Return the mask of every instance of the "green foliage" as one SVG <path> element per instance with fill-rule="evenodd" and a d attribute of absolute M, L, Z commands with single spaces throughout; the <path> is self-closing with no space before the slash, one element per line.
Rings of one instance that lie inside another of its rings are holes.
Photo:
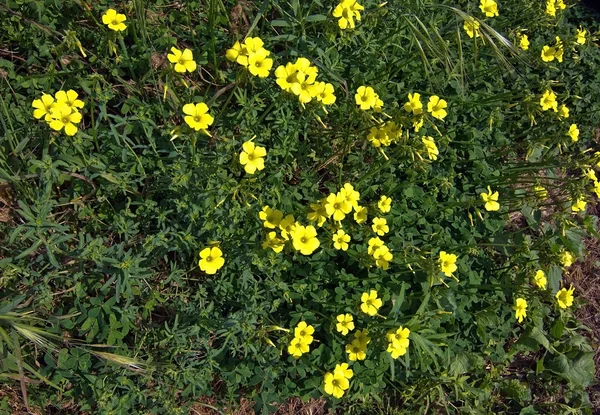
<path fill-rule="evenodd" d="M 8 0 L 0 6 L 0 212 L 8 212 L 8 222 L 0 221 L 0 378 L 28 390 L 28 405 L 42 407 L 74 402 L 80 410 L 98 414 L 185 413 L 201 396 L 215 395 L 223 408 L 245 395 L 260 413 L 268 413 L 288 397 L 321 398 L 344 413 L 555 413 L 567 411 L 592 413 L 585 388 L 594 381 L 593 352 L 571 310 L 581 304 L 576 291 L 574 307 L 560 310 L 554 297 L 568 268 L 560 255 L 585 256 L 582 237 L 598 235 L 595 217 L 570 211 L 580 197 L 592 201 L 593 181 L 581 175 L 598 164 L 593 122 L 600 113 L 598 22 L 576 5 L 549 17 L 539 1 L 501 2 L 499 17 L 484 18 L 477 1 L 366 1 L 356 30 L 340 30 L 327 2 L 138 1 L 115 5 L 79 0 Z M 258 214 L 266 204 L 306 225 L 310 205 L 340 190 L 348 182 L 361 194 L 359 204 L 368 208 L 368 223 L 358 225 L 350 213 L 341 226 L 352 237 L 348 251 L 335 250 L 331 237 L 338 227 L 331 219 L 317 229 L 320 246 L 312 255 L 300 255 L 289 241 L 280 254 L 262 245 L 268 235 Z M 305 105 L 276 85 L 273 69 L 303 56 L 319 68 L 318 80 L 333 84 L 337 102 L 325 109 L 313 100 Z M 342 400 L 325 394 L 322 377 L 348 358 L 344 348 L 351 338 L 336 331 L 336 315 L 352 313 L 356 329 L 368 330 L 372 339 L 364 361 L 349 362 L 355 374 Z M 78 133 L 69 137 L 33 117 L 32 102 L 43 94 L 73 89 L 85 103 Z M 247 35 L 261 37 L 275 62 L 269 78 L 259 78 L 224 57 L 227 49 Z M 409 93 L 421 93 L 425 113 L 429 96 L 437 95 L 448 102 L 447 117 L 439 121 L 426 112 L 423 128 L 415 131 L 416 118 L 403 108 Z M 385 217 L 391 231 L 382 238 L 393 254 L 388 270 L 377 266 L 367 248 L 374 216 Z M 264 169 L 250 176 L 238 162 L 243 143 L 251 139 L 268 150 Z M 206 102 L 215 121 L 206 133 L 192 130 L 184 121 L 184 104 Z M 310 352 L 295 360 L 286 350 L 300 320 L 316 328 Z M 399 139 L 388 147 L 375 148 L 367 139 L 370 129 L 392 120 L 403 129 Z M 185 74 L 176 73 L 166 57 L 172 46 L 191 49 L 199 70 Z M 219 245 L 226 264 L 212 276 L 199 270 L 198 254 L 204 247 Z M 401 326 L 411 329 L 407 355 L 391 358 L 385 334 Z M 362 85 L 371 86 L 384 102 L 382 112 L 359 110 L 353 96 Z M 540 108 L 541 94 L 550 87 L 571 111 L 567 120 Z M 111 6 L 127 16 L 127 31 L 115 32 L 103 25 L 101 15 Z M 559 35 L 564 42 L 564 62 L 542 62 L 539 53 Z M 384 303 L 375 317 L 360 312 L 361 294 L 375 289 Z M 450 279 L 439 270 L 439 252 L 456 253 L 458 269 Z M 481 38 L 469 38 L 462 27 L 469 15 L 481 20 Z M 499 191 L 500 211 L 486 211 L 480 193 Z M 517 324 L 512 307 L 517 297 L 528 300 L 527 317 Z M 433 137 L 440 152 L 436 161 L 429 158 L 421 137 Z M 538 268 L 547 273 L 547 290 L 531 284 Z M 377 202 L 383 194 L 393 199 L 390 213 L 379 212 Z M 519 50 L 517 32 L 529 35 L 529 50 Z M 589 32 L 584 46 L 574 42 L 580 25 Z M 582 131 L 575 143 L 567 133 L 572 122 Z M 549 195 L 540 199 L 532 189 L 541 184 Z M 39 383 L 23 383 L 33 376 Z"/>

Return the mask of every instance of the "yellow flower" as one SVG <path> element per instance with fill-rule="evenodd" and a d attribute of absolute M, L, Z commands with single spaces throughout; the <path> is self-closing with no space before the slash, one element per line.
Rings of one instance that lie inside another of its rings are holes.
<path fill-rule="evenodd" d="M 428 154 L 428 158 L 431 160 L 437 160 L 439 153 L 437 146 L 434 141 L 433 137 L 428 136 L 426 137 L 422 137 L 422 141 L 426 148 Z"/>
<path fill-rule="evenodd" d="M 573 292 L 574 294 L 574 289 L 571 285 L 568 290 L 564 288 L 563 288 L 556 293 L 556 296 L 558 304 L 560 308 L 565 309 L 569 307 L 573 304 L 574 297 Z"/>
<path fill-rule="evenodd" d="M 357 93 L 355 95 L 355 103 L 359 106 L 361 110 L 367 110 L 374 107 L 377 102 L 377 98 L 373 87 L 361 86 L 357 89 Z"/>
<path fill-rule="evenodd" d="M 333 396 L 339 399 L 344 395 L 344 391 L 349 388 L 349 380 L 340 372 L 335 372 L 333 373 L 329 372 L 324 375 L 324 391 L 328 394 Z"/>
<path fill-rule="evenodd" d="M 345 251 L 348 249 L 351 238 L 350 235 L 346 234 L 343 230 L 339 229 L 335 234 L 334 233 L 332 239 L 334 243 L 334 248 L 338 250 L 342 249 L 341 250 Z"/>
<path fill-rule="evenodd" d="M 355 338 L 351 343 L 346 345 L 345 350 L 348 355 L 348 358 L 350 361 L 365 360 L 366 356 L 366 347 L 357 340 Z"/>
<path fill-rule="evenodd" d="M 488 186 L 488 193 L 480 193 L 481 198 L 482 198 L 485 203 L 485 209 L 488 211 L 498 211 L 500 207 L 500 205 L 498 202 L 499 195 L 498 191 L 492 193 L 490 186 Z"/>
<path fill-rule="evenodd" d="M 444 251 L 440 251 L 439 256 L 438 262 L 440 266 L 441 271 L 447 276 L 451 276 L 457 269 L 456 260 L 457 262 L 457 255 L 453 254 L 448 254 Z"/>
<path fill-rule="evenodd" d="M 574 258 L 572 254 L 568 251 L 562 251 L 559 255 L 560 260 L 562 265 L 567 268 L 571 266 L 574 261 Z"/>
<path fill-rule="evenodd" d="M 299 78 L 299 82 L 293 83 L 291 87 L 291 91 L 298 96 L 299 101 L 303 103 L 307 103 L 309 102 L 318 95 L 319 91 L 318 85 L 315 84 L 317 73 L 316 71 L 312 71 L 307 73 L 301 78 Z"/>
<path fill-rule="evenodd" d="M 396 359 L 406 353 L 410 343 L 409 336 L 411 331 L 407 328 L 403 328 L 401 325 L 396 331 L 391 332 L 386 335 L 386 337 L 389 343 L 387 350 L 391 354 L 393 359 Z"/>
<path fill-rule="evenodd" d="M 70 90 L 66 91 L 60 90 L 55 94 L 56 102 L 56 106 L 59 107 L 64 105 L 68 107 L 73 111 L 77 111 L 79 109 L 84 107 L 84 102 L 78 99 L 78 94 L 75 90 Z"/>
<path fill-rule="evenodd" d="M 472 17 L 469 17 L 464 21 L 463 28 L 469 37 L 471 38 L 475 37 L 476 38 L 481 36 L 479 28 L 480 28 L 480 23 Z"/>
<path fill-rule="evenodd" d="M 560 108 L 558 110 L 558 115 L 559 117 L 564 119 L 569 117 L 569 110 L 567 106 L 563 104 L 562 104 Z"/>
<path fill-rule="evenodd" d="M 362 304 L 361 305 L 361 310 L 366 314 L 370 316 L 376 315 L 379 309 L 383 304 L 381 299 L 379 298 L 376 290 L 370 290 L 369 294 L 366 292 L 362 294 L 361 299 Z"/>
<path fill-rule="evenodd" d="M 313 341 L 314 328 L 312 325 L 308 325 L 305 321 L 300 321 L 294 330 L 294 337 L 301 339 L 303 343 L 310 345 Z"/>
<path fill-rule="evenodd" d="M 389 232 L 389 227 L 385 218 L 383 218 L 375 217 L 373 220 L 372 229 L 377 235 L 382 236 Z"/>
<path fill-rule="evenodd" d="M 559 63 L 563 61 L 564 49 L 563 43 L 559 36 L 556 36 L 555 55 L 555 56 Z"/>
<path fill-rule="evenodd" d="M 311 222 L 317 222 L 317 226 L 322 227 L 328 216 L 327 212 L 325 207 L 326 199 L 324 199 L 319 202 L 310 204 L 312 211 L 307 214 L 307 219 Z"/>
<path fill-rule="evenodd" d="M 48 94 L 42 94 L 41 99 L 37 99 L 32 102 L 32 107 L 34 107 L 33 115 L 37 119 L 44 117 L 46 122 L 52 122 L 51 114 L 53 110 L 57 107 L 57 104 L 52 96 Z"/>
<path fill-rule="evenodd" d="M 378 202 L 378 206 L 379 210 L 383 213 L 389 213 L 391 209 L 392 199 L 384 195 L 383 194 Z"/>
<path fill-rule="evenodd" d="M 383 241 L 378 237 L 374 237 L 369 239 L 368 244 L 368 254 L 370 255 L 374 255 L 375 251 L 384 246 L 385 246 Z"/>
<path fill-rule="evenodd" d="M 497 3 L 493 0 L 481 0 L 480 5 L 479 7 L 486 17 L 490 17 L 499 16 Z"/>
<path fill-rule="evenodd" d="M 122 22 L 126 21 L 126 16 L 123 14 L 117 13 L 117 11 L 113 9 L 108 9 L 102 16 L 102 22 L 107 25 L 109 29 L 116 31 L 123 31 L 128 27 Z"/>
<path fill-rule="evenodd" d="M 566 6 L 563 0 L 555 0 L 555 3 L 556 7 L 562 10 L 563 10 L 567 7 Z"/>
<path fill-rule="evenodd" d="M 572 212 L 578 212 L 585 211 L 587 203 L 584 198 L 580 198 L 573 202 L 572 200 L 572 207 L 571 205 Z"/>
<path fill-rule="evenodd" d="M 388 146 L 392 143 L 388 133 L 387 129 L 383 128 L 371 127 L 369 135 L 367 136 L 367 140 L 372 143 L 375 148 L 382 146 L 380 145 Z"/>
<path fill-rule="evenodd" d="M 413 127 L 415 132 L 419 132 L 419 130 L 423 127 L 424 123 L 424 117 L 421 117 L 419 118 L 413 122 Z"/>
<path fill-rule="evenodd" d="M 600 182 L 596 181 L 594 183 L 594 189 L 593 189 L 596 194 L 597 197 L 600 198 Z"/>
<path fill-rule="evenodd" d="M 268 58 L 269 52 L 264 49 L 260 49 L 255 53 L 251 54 L 248 59 L 248 69 L 251 74 L 258 77 L 263 78 L 268 77 L 271 69 L 273 65 L 273 59 Z"/>
<path fill-rule="evenodd" d="M 299 83 L 304 81 L 304 74 L 298 72 L 296 65 L 290 62 L 288 62 L 285 66 L 281 65 L 275 69 L 276 82 L 280 87 L 283 90 L 287 92 L 292 92 L 292 85 L 295 83 Z"/>
<path fill-rule="evenodd" d="M 546 289 L 547 283 L 547 279 L 543 270 L 537 270 L 535 275 L 534 278 L 535 285 L 543 290 Z"/>
<path fill-rule="evenodd" d="M 360 194 L 358 191 L 354 190 L 354 187 L 349 183 L 345 183 L 343 187 L 340 191 L 340 194 L 344 197 L 347 202 L 351 204 L 352 208 L 354 209 L 358 208 L 358 202 L 360 199 Z"/>
<path fill-rule="evenodd" d="M 283 250 L 285 242 L 277 237 L 277 233 L 275 232 L 269 232 L 266 239 L 263 243 L 262 248 L 263 246 L 263 249 L 269 248 L 273 249 L 274 252 L 279 253 Z"/>
<path fill-rule="evenodd" d="M 348 380 L 352 378 L 353 376 L 353 370 L 348 367 L 350 366 L 346 363 L 342 363 L 340 364 L 336 364 L 336 366 L 334 370 L 334 373 L 338 373 L 343 376 Z"/>
<path fill-rule="evenodd" d="M 217 247 L 207 247 L 200 251 L 199 256 L 200 254 L 199 266 L 201 270 L 208 274 L 215 274 L 224 264 L 224 259 L 222 256 L 222 251 Z"/>
<path fill-rule="evenodd" d="M 515 310 L 515 316 L 518 322 L 521 323 L 526 315 L 527 303 L 525 299 L 521 298 L 517 298 L 514 307 L 513 305 L 513 310 Z"/>
<path fill-rule="evenodd" d="M 354 333 L 354 340 L 358 341 L 363 347 L 364 349 L 370 343 L 371 339 L 368 335 L 368 331 L 366 330 L 356 330 Z"/>
<path fill-rule="evenodd" d="M 383 245 L 373 251 L 373 257 L 376 261 L 376 266 L 385 270 L 389 269 L 389 263 L 393 259 L 393 255 L 387 246 Z"/>
<path fill-rule="evenodd" d="M 579 28 L 577 32 L 576 39 L 576 43 L 580 44 L 582 45 L 586 43 L 586 38 L 587 30 Z"/>
<path fill-rule="evenodd" d="M 579 134 L 580 132 L 576 124 L 571 124 L 568 132 L 568 136 L 572 139 L 572 142 L 577 142 L 579 139 Z"/>
<path fill-rule="evenodd" d="M 412 112 L 414 116 L 415 115 L 418 115 L 422 113 L 423 105 L 420 100 L 420 94 L 418 93 L 409 93 L 408 96 L 408 100 L 409 101 L 404 104 L 404 109 L 408 112 Z"/>
<path fill-rule="evenodd" d="M 344 219 L 346 215 L 351 212 L 352 206 L 341 192 L 336 193 L 338 194 L 331 194 L 327 197 L 325 205 L 326 212 L 328 217 L 332 217 L 336 221 L 340 221 Z"/>
<path fill-rule="evenodd" d="M 175 65 L 174 67 L 175 71 L 179 73 L 191 72 L 196 71 L 197 65 L 193 58 L 193 54 L 191 50 L 186 48 L 182 51 L 175 47 L 170 48 L 172 53 L 167 55 L 168 60 Z"/>
<path fill-rule="evenodd" d="M 321 82 L 317 82 L 315 85 L 317 93 L 315 98 L 324 105 L 331 105 L 336 102 L 336 97 L 334 93 L 334 88 L 332 84 L 328 83 Z"/>
<path fill-rule="evenodd" d="M 365 8 L 355 0 L 342 0 L 336 7 L 333 12 L 333 17 L 338 18 L 338 24 L 341 29 L 348 29 L 346 28 L 355 29 L 355 24 L 354 19 L 361 21 L 361 16 L 359 11 Z"/>
<path fill-rule="evenodd" d="M 208 106 L 204 103 L 198 103 L 196 104 L 190 103 L 183 106 L 183 111 L 186 115 L 184 118 L 185 121 L 189 126 L 197 131 L 202 130 L 206 130 L 214 122 L 214 118 L 208 113 Z"/>
<path fill-rule="evenodd" d="M 50 114 L 51 120 L 49 124 L 52 129 L 59 131 L 64 128 L 64 131 L 68 136 L 72 136 L 76 134 L 78 130 L 76 124 L 80 122 L 82 118 L 81 114 L 67 106 L 64 106 L 55 108 Z"/>
<path fill-rule="evenodd" d="M 252 141 L 247 141 L 243 143 L 243 151 L 240 153 L 239 158 L 240 164 L 244 166 L 246 173 L 250 174 L 254 174 L 258 170 L 264 170 L 264 158 L 267 153 L 265 148 L 260 146 L 256 146 Z"/>
<path fill-rule="evenodd" d="M 247 56 L 247 51 L 245 47 L 238 41 L 236 41 L 232 47 L 226 51 L 226 58 L 231 61 L 236 62 L 239 57 L 242 56 Z"/>
<path fill-rule="evenodd" d="M 556 14 L 556 0 L 547 0 L 546 5 L 546 13 L 549 15 L 554 17 Z"/>
<path fill-rule="evenodd" d="M 522 34 L 519 38 L 519 47 L 523 50 L 528 50 L 530 43 L 527 35 L 526 34 Z"/>
<path fill-rule="evenodd" d="M 589 179 L 595 182 L 599 181 L 598 180 L 595 171 L 592 169 L 587 169 L 585 173 L 585 176 Z"/>
<path fill-rule="evenodd" d="M 292 237 L 292 240 L 294 248 L 304 255 L 310 255 L 319 247 L 320 243 L 316 236 L 317 236 L 316 229 L 310 225 L 305 227 L 301 225 L 297 225 L 294 229 Z"/>
<path fill-rule="evenodd" d="M 542 50 L 541 55 L 541 57 L 544 62 L 548 62 L 553 61 L 556 57 L 556 52 L 557 52 L 555 48 L 547 45 L 545 45 Z"/>
<path fill-rule="evenodd" d="M 353 318 L 351 314 L 341 314 L 336 317 L 337 322 L 336 327 L 337 331 L 341 333 L 343 336 L 347 335 L 349 331 L 353 330 L 355 327 L 353 320 Z"/>
<path fill-rule="evenodd" d="M 308 353 L 310 349 L 308 344 L 304 342 L 302 338 L 294 337 L 288 346 L 288 353 L 295 358 L 300 358 L 304 353 Z"/>
<path fill-rule="evenodd" d="M 279 223 L 279 227 L 281 231 L 282 236 L 285 240 L 289 240 L 292 234 L 296 224 L 295 219 L 293 215 L 288 215 Z"/>
<path fill-rule="evenodd" d="M 548 194 L 547 190 L 542 186 L 540 185 L 538 185 L 533 187 L 533 190 L 536 197 L 543 200 L 547 198 Z"/>
<path fill-rule="evenodd" d="M 259 214 L 259 218 L 263 221 L 263 226 L 267 228 L 274 229 L 278 227 L 283 217 L 283 212 L 276 210 L 271 209 L 268 205 L 263 206 L 262 210 Z"/>
<path fill-rule="evenodd" d="M 254 54 L 260 51 L 260 50 L 264 50 L 268 57 L 269 52 L 263 49 L 264 42 L 258 37 L 248 37 L 241 46 L 240 52 L 236 59 L 237 63 L 246 67 L 249 65 L 249 58 Z"/>
<path fill-rule="evenodd" d="M 355 210 L 354 216 L 354 220 L 359 224 L 366 222 L 367 220 L 368 209 L 365 207 L 358 206 Z"/>

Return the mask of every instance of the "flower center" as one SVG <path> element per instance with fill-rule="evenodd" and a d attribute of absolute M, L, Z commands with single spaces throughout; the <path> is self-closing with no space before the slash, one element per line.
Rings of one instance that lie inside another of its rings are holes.
<path fill-rule="evenodd" d="M 182 58 L 184 57 L 181 57 L 178 61 L 179 64 L 184 65 L 186 61 Z"/>
<path fill-rule="evenodd" d="M 307 243 L 307 238 L 305 237 L 301 237 L 300 240 L 302 244 Z"/>
<path fill-rule="evenodd" d="M 332 381 L 332 385 L 336 387 L 339 387 L 339 380 L 335 379 L 333 380 Z"/>
<path fill-rule="evenodd" d="M 195 122 L 200 122 L 200 117 L 198 116 L 194 116 L 193 118 Z"/>
<path fill-rule="evenodd" d="M 209 255 L 206 259 L 206 261 L 210 263 L 211 262 L 213 261 L 213 258 L 210 256 Z"/>
<path fill-rule="evenodd" d="M 117 19 L 116 18 L 112 20 L 111 24 L 114 25 L 118 25 L 119 23 Z"/>
<path fill-rule="evenodd" d="M 70 121 L 68 117 L 63 117 L 62 119 L 62 123 L 64 124 L 68 124 Z"/>

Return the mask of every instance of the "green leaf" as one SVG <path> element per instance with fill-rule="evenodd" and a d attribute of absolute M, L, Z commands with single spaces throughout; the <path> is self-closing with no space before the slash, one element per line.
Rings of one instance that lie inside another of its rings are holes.
<path fill-rule="evenodd" d="M 582 387 L 587 387 L 595 380 L 595 375 L 594 352 L 579 352 L 574 358 L 570 359 L 564 354 L 558 354 L 546 363 L 546 367 L 551 371 L 561 376 L 576 385 Z"/>

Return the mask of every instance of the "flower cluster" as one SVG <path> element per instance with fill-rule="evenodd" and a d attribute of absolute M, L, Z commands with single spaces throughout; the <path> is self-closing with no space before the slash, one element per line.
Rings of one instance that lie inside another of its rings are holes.
<path fill-rule="evenodd" d="M 292 93 L 298 97 L 299 101 L 303 104 L 307 103 L 315 99 L 325 105 L 332 105 L 336 100 L 333 84 L 317 81 L 318 68 L 312 64 L 307 58 L 299 57 L 294 63 L 288 62 L 285 66 L 281 65 L 275 70 L 276 81 L 282 90 Z"/>
<path fill-rule="evenodd" d="M 59 131 L 63 129 L 66 135 L 71 136 L 76 134 L 78 130 L 77 124 L 81 122 L 82 116 L 78 109 L 84 108 L 84 102 L 78 99 L 77 91 L 71 90 L 66 91 L 60 90 L 53 96 L 49 94 L 43 94 L 40 98 L 33 101 L 32 105 L 34 109 L 33 116 L 37 119 L 44 119 L 53 130 Z"/>
<path fill-rule="evenodd" d="M 283 212 L 273 209 L 265 205 L 259 214 L 259 218 L 263 221 L 263 227 L 270 229 L 278 229 L 282 232 L 280 239 L 276 231 L 272 231 L 267 234 L 267 238 L 263 244 L 263 248 L 271 247 L 277 254 L 283 250 L 286 241 L 291 241 L 294 249 L 305 255 L 311 255 L 320 245 L 316 230 L 313 225 L 304 226 L 296 222 L 293 215 L 289 215 L 283 220 Z"/>
<path fill-rule="evenodd" d="M 389 263 L 393 260 L 393 255 L 389 248 L 385 244 L 379 237 L 373 237 L 368 240 L 368 254 L 372 256 L 375 261 L 376 266 L 385 270 L 389 269 Z M 373 229 L 377 229 L 377 226 L 384 226 L 387 228 L 387 223 L 380 222 L 376 225 L 374 221 Z"/>
<path fill-rule="evenodd" d="M 236 62 L 245 67 L 253 76 L 257 76 L 261 78 L 265 78 L 269 76 L 270 71 L 273 65 L 273 59 L 269 58 L 270 52 L 263 47 L 264 43 L 259 37 L 247 37 L 243 43 L 236 41 L 232 47 L 226 51 L 226 56 L 229 61 Z"/>
<path fill-rule="evenodd" d="M 301 321 L 294 330 L 294 338 L 290 342 L 288 346 L 288 353 L 292 356 L 296 358 L 300 358 L 304 354 L 310 352 L 310 345 L 313 341 L 314 328 L 312 325 L 308 325 L 305 321 Z"/>
<path fill-rule="evenodd" d="M 342 397 L 347 389 L 350 387 L 349 381 L 353 375 L 353 371 L 346 362 L 341 364 L 337 364 L 333 372 L 334 373 L 328 372 L 324 375 L 324 389 L 326 393 L 333 396 L 338 399 Z"/>
<path fill-rule="evenodd" d="M 338 4 L 333 11 L 333 17 L 338 18 L 338 24 L 341 29 L 355 29 L 355 19 L 360 22 L 361 18 L 360 11 L 365 8 L 356 1 L 358 0 L 341 0 L 339 4 Z"/>
<path fill-rule="evenodd" d="M 427 110 L 433 117 L 437 119 L 442 120 L 447 116 L 447 102 L 443 99 L 436 95 L 432 95 L 429 99 L 427 106 Z M 408 93 L 408 101 L 404 105 L 404 109 L 408 112 L 412 112 L 412 114 L 416 116 L 420 116 L 423 112 L 423 105 L 420 99 L 421 97 L 419 93 Z"/>
<path fill-rule="evenodd" d="M 383 124 L 379 127 L 371 127 L 367 139 L 373 146 L 377 148 L 383 146 L 390 146 L 393 142 L 398 140 L 402 134 L 402 130 L 395 122 L 391 121 Z"/>
<path fill-rule="evenodd" d="M 570 289 L 562 288 L 556 294 L 556 298 L 557 304 L 562 310 L 572 306 L 574 299 L 574 289 L 571 285 Z M 515 317 L 520 324 L 527 315 L 527 310 L 528 304 L 525 298 L 517 298 L 513 307 L 515 313 Z M 544 273 L 540 269 L 535 276 L 535 282 L 537 286 L 545 290 L 546 280 Z"/>
<path fill-rule="evenodd" d="M 386 337 L 389 343 L 388 344 L 387 352 L 391 354 L 392 358 L 395 359 L 406 354 L 410 342 L 409 340 L 410 330 L 401 326 L 394 331 L 388 333 Z"/>

